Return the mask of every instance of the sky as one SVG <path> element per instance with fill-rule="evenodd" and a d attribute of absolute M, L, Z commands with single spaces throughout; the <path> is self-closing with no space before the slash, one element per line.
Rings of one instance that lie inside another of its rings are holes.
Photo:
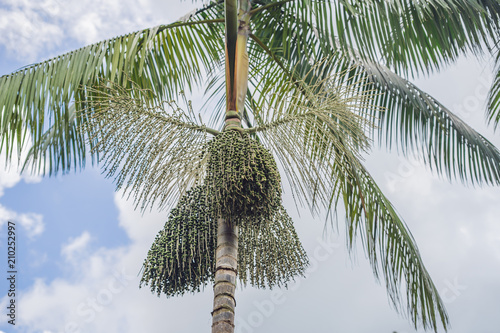
<path fill-rule="evenodd" d="M 0 332 L 65 333 L 208 332 L 211 324 L 212 296 L 211 286 L 201 293 L 172 298 L 158 297 L 145 288 L 139 289 L 139 270 L 156 233 L 162 228 L 168 215 L 167 211 L 136 212 L 132 203 L 115 191 L 112 181 L 103 177 L 98 167 L 87 166 L 86 170 L 52 178 L 20 174 L 15 166 L 8 168 L 0 164 L 0 259 L 1 274 L 7 275 L 6 260 L 7 220 L 15 221 L 17 237 L 17 322 L 15 328 L 6 323 L 7 278 L 0 278 Z M 452 333 L 498 333 L 500 325 L 500 204 L 500 188 L 467 186 L 443 179 L 416 159 L 403 157 L 376 144 L 364 160 L 373 177 L 407 223 L 419 247 L 423 259 L 446 305 L 450 318 Z M 415 332 L 408 320 L 396 313 L 390 304 L 384 286 L 376 282 L 362 250 L 352 259 L 346 249 L 341 216 L 338 231 L 324 230 L 324 220 L 312 217 L 304 208 L 296 209 L 289 193 L 284 193 L 284 203 L 292 218 L 311 262 L 305 278 L 300 278 L 287 289 L 259 290 L 249 287 L 237 288 L 236 333 L 306 332 L 375 333 L 406 333 Z M 199 5 L 189 1 L 119 0 L 0 0 L 0 76 L 19 68 L 103 39 L 175 20 Z M 500 148 L 500 135 L 485 123 L 485 101 L 493 73 L 492 59 L 487 58 L 479 60 L 461 58 L 457 63 L 434 75 L 413 79 L 414 83 L 447 106 Z M 192 96 L 194 102 L 200 102 L 204 96 Z"/>

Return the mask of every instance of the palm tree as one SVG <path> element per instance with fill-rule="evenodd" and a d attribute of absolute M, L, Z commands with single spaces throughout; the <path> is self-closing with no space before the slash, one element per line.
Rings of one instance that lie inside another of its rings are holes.
<path fill-rule="evenodd" d="M 281 188 L 276 157 L 298 200 L 316 213 L 325 212 L 333 217 L 338 205 L 344 204 L 350 250 L 360 236 L 376 277 L 382 276 L 394 306 L 408 315 L 414 324 L 437 330 L 439 321 L 446 330 L 449 320 L 437 291 L 424 266 L 410 232 L 360 161 L 360 153 L 368 150 L 372 136 L 389 147 L 394 143 L 405 153 L 419 153 L 430 167 L 450 178 L 480 184 L 500 184 L 500 153 L 495 147 L 437 101 L 406 80 L 406 76 L 437 69 L 469 51 L 480 53 L 498 38 L 500 5 L 493 1 L 330 1 L 285 0 L 281 1 L 219 0 L 206 5 L 180 21 L 106 40 L 25 68 L 0 78 L 1 146 L 10 160 L 31 139 L 33 143 L 25 167 L 50 174 L 83 168 L 88 157 L 101 162 L 110 177 L 115 177 L 117 186 L 130 194 L 141 208 L 175 206 L 146 259 L 143 279 L 154 291 L 171 296 L 197 290 L 213 280 L 214 284 L 213 332 L 233 332 L 236 276 L 258 287 L 282 286 L 302 272 L 307 262 L 290 220 L 281 204 Z M 188 103 L 187 111 L 180 110 L 174 102 L 182 91 L 206 81 L 212 115 L 209 127 L 196 118 Z"/>

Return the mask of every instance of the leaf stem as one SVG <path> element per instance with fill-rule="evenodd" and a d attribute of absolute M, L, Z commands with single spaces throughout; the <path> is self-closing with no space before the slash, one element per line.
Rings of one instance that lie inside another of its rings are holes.
<path fill-rule="evenodd" d="M 281 1 L 274 3 L 268 4 L 254 9 L 250 11 L 250 15 L 252 15 L 266 9 L 274 7 L 283 5 L 283 4 L 296 0 L 283 0 L 285 1 Z"/>
<path fill-rule="evenodd" d="M 299 90 L 304 91 L 304 88 L 301 86 L 299 82 L 300 80 L 295 77 L 294 73 L 291 73 L 281 61 L 257 36 L 250 34 L 249 37 L 257 43 L 278 65 L 289 77 L 297 87 Z"/>

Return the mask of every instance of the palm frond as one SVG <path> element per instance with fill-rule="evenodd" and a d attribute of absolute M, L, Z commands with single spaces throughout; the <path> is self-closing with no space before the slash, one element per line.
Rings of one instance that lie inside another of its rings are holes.
<path fill-rule="evenodd" d="M 397 311 L 407 315 L 414 324 L 416 330 L 420 323 L 425 329 L 432 329 L 437 332 L 437 327 L 439 320 L 446 331 L 448 324 L 448 317 L 444 305 L 434 284 L 424 265 L 413 237 L 389 201 L 383 194 L 369 174 L 359 162 L 352 160 L 350 156 L 337 154 L 334 175 L 338 179 L 340 188 L 339 193 L 342 198 L 346 213 L 347 237 L 349 246 L 352 250 L 357 236 L 361 237 L 365 250 L 375 275 L 378 279 L 381 271 L 391 301 Z M 406 291 L 406 304 L 404 305 L 402 285 Z"/>
<path fill-rule="evenodd" d="M 342 202 L 346 213 L 348 243 L 352 249 L 357 237 L 361 239 L 377 280 L 382 274 L 390 298 L 396 309 L 403 312 L 406 307 L 407 314 L 417 328 L 418 324 L 436 330 L 439 319 L 446 330 L 448 318 L 438 293 L 423 263 L 412 236 L 387 199 L 361 164 L 359 153 L 368 148 L 369 140 L 366 134 L 369 124 L 365 112 L 376 95 L 369 93 L 362 97 L 357 94 L 358 86 L 367 83 L 362 81 L 348 86 L 338 84 L 346 79 L 340 75 L 336 81 L 319 83 L 320 91 L 301 82 L 302 90 L 296 89 L 294 83 L 290 83 L 288 96 L 280 94 L 279 98 L 268 97 L 272 103 L 261 111 L 260 117 L 265 122 L 250 130 L 258 133 L 262 141 L 277 157 L 284 169 L 296 197 L 303 200 L 316 212 L 321 208 L 333 213 Z"/>
<path fill-rule="evenodd" d="M 496 73 L 494 77 L 493 83 L 488 95 L 487 110 L 488 121 L 490 124 L 492 123 L 495 129 L 498 128 L 498 124 L 500 123 L 500 49 L 497 45 L 496 54 Z"/>
<path fill-rule="evenodd" d="M 279 90 L 279 94 L 268 97 L 270 104 L 260 110 L 259 117 L 263 121 L 254 129 L 266 146 L 270 148 L 281 161 L 296 196 L 303 199 L 313 208 L 327 208 L 330 212 L 336 210 L 339 201 L 343 201 L 350 245 L 354 244 L 355 237 L 361 235 L 376 277 L 382 269 L 389 295 L 397 310 L 402 310 L 401 295 L 401 282 L 405 281 L 408 314 L 416 326 L 420 322 L 424 327 L 436 329 L 438 318 L 446 328 L 447 316 L 438 294 L 424 266 L 411 236 L 389 202 L 383 195 L 358 160 L 360 151 L 368 148 L 369 141 L 367 135 L 371 128 L 369 112 L 371 103 L 380 96 L 366 88 L 370 85 L 361 71 L 354 77 L 355 68 L 337 77 L 333 82 L 318 82 L 317 86 L 295 81 L 288 84 L 288 95 Z M 358 91 L 365 91 L 365 96 L 359 96 Z"/>
<path fill-rule="evenodd" d="M 69 170 L 73 168 L 83 169 L 88 151 L 85 146 L 85 134 L 79 130 L 81 123 L 81 118 L 77 117 L 75 104 L 71 104 L 68 111 L 64 112 L 64 119 L 53 125 L 46 131 L 43 134 L 39 140 L 33 144 L 29 150 L 23 166 L 23 171 L 31 169 L 31 173 L 56 174 L 60 168 L 64 170 Z M 94 156 L 90 154 L 94 158 L 98 159 L 98 155 Z"/>
<path fill-rule="evenodd" d="M 453 0 L 417 2 L 408 0 L 398 1 L 385 1 L 371 0 L 367 1 L 351 0 L 333 1 L 329 0 L 313 1 L 273 1 L 263 0 L 258 2 L 253 12 L 255 25 L 254 34 L 261 35 L 256 31 L 279 29 L 273 44 L 269 44 L 272 50 L 277 45 L 281 45 L 283 54 L 286 58 L 292 55 L 298 49 L 309 57 L 314 53 L 310 46 L 332 51 L 358 49 L 363 59 L 380 62 L 398 73 L 407 74 L 427 73 L 457 59 L 459 55 L 471 52 L 478 55 L 491 48 L 499 37 L 500 5 L 497 1 L 479 1 Z M 313 33 L 317 35 L 315 43 L 308 43 Z M 330 43 L 335 39 L 339 39 L 339 45 Z M 267 25 L 268 21 L 273 21 L 271 25 Z"/>
<path fill-rule="evenodd" d="M 336 182 L 331 176 L 334 165 L 332 159 L 336 151 L 355 157 L 370 148 L 370 140 L 366 134 L 372 124 L 365 115 L 363 110 L 371 106 L 372 92 L 367 92 L 363 95 L 357 94 L 356 85 L 364 85 L 362 81 L 349 85 L 338 84 L 343 79 L 341 75 L 320 82 L 315 86 L 307 85 L 303 82 L 291 81 L 284 85 L 277 86 L 276 90 L 267 96 L 265 106 L 260 109 L 255 120 L 257 126 L 247 131 L 257 133 L 263 144 L 274 153 L 285 171 L 295 197 L 301 202 L 306 202 L 313 212 L 321 208 L 331 208 L 332 189 L 338 188 Z M 302 89 L 296 88 L 297 82 Z M 317 90 L 320 85 L 323 90 Z"/>
<path fill-rule="evenodd" d="M 370 119 L 377 119 L 376 126 L 371 135 L 390 148 L 395 143 L 405 154 L 414 153 L 421 155 L 430 167 L 450 179 L 458 179 L 476 184 L 500 184 L 500 152 L 486 139 L 474 130 L 443 105 L 407 80 L 380 64 L 366 59 L 357 51 L 351 48 L 346 51 L 336 38 L 325 42 L 322 38 L 322 29 L 310 23 L 307 29 L 302 29 L 302 37 L 297 37 L 283 25 L 278 24 L 278 19 L 272 15 L 281 15 L 285 21 L 290 21 L 289 26 L 298 28 L 300 16 L 294 15 L 293 8 L 274 6 L 275 14 L 271 13 L 269 18 L 262 17 L 263 22 L 255 25 L 254 37 L 250 46 L 251 59 L 259 59 L 250 66 L 264 71 L 266 75 L 252 75 L 250 84 L 253 89 L 254 102 L 252 106 L 255 114 L 262 107 L 265 97 L 273 87 L 291 79 L 314 85 L 332 73 L 349 72 L 344 78 L 346 83 L 361 77 L 371 84 L 359 85 L 358 93 L 362 94 L 371 89 L 377 93 L 372 103 L 380 108 L 369 109 Z M 273 29 L 268 29 L 265 22 L 271 22 Z M 321 62 L 325 57 L 330 57 L 331 61 Z M 308 44 L 309 52 L 304 51 Z M 334 50 L 338 51 L 331 55 Z"/>
<path fill-rule="evenodd" d="M 187 113 L 179 108 L 175 102 L 167 102 L 163 105 L 148 107 L 140 96 L 150 92 L 135 86 L 129 89 L 116 84 L 111 84 L 106 87 L 88 88 L 87 108 L 81 112 L 83 131 L 87 136 L 90 144 L 99 155 L 106 176 L 114 178 L 117 189 L 123 189 L 143 210 L 156 204 L 160 207 L 170 206 L 193 185 L 199 182 L 204 174 L 205 159 L 204 148 L 209 139 L 208 134 L 215 135 L 219 132 L 209 129 L 199 122 L 189 104 Z"/>
<path fill-rule="evenodd" d="M 314 2 L 316 24 L 322 32 L 322 39 L 327 41 L 338 37 L 342 48 L 346 51 L 353 48 L 359 50 L 364 59 L 377 59 L 399 73 L 409 74 L 426 73 L 456 60 L 459 56 L 470 52 L 477 55 L 482 53 L 485 47 L 489 47 L 498 40 L 500 23 L 500 4 L 496 1 L 443 0 L 423 1 L 378 1 L 340 0 L 333 4 L 329 1 Z"/>
<path fill-rule="evenodd" d="M 424 158 L 425 163 L 440 174 L 444 174 L 449 179 L 456 179 L 474 184 L 483 184 L 500 185 L 500 151 L 484 137 L 473 129 L 438 101 L 408 81 L 379 64 L 355 58 L 360 70 L 364 71 L 367 78 L 371 84 L 367 87 L 381 92 L 375 100 L 376 104 L 384 107 L 384 111 L 372 110 L 371 116 L 378 119 L 376 124 L 379 129 L 376 134 L 382 144 L 384 138 L 386 144 L 389 149 L 394 142 L 405 153 L 415 152 Z"/>
<path fill-rule="evenodd" d="M 200 82 L 203 74 L 210 71 L 214 62 L 218 62 L 223 46 L 219 37 L 212 29 L 223 21 L 216 17 L 220 3 L 205 7 L 183 21 L 147 29 L 99 42 L 39 63 L 21 69 L 11 74 L 0 77 L 0 147 L 5 146 L 9 153 L 8 158 L 12 158 L 12 150 L 7 148 L 16 140 L 20 147 L 27 136 L 35 143 L 34 150 L 49 147 L 40 143 L 48 137 L 71 132 L 75 125 L 67 120 L 71 118 L 70 107 L 73 103 L 81 106 L 86 100 L 87 96 L 82 87 L 97 86 L 101 80 L 107 80 L 130 88 L 131 80 L 150 92 L 142 97 L 150 105 L 159 104 L 163 100 L 170 100 L 177 97 L 179 92 L 192 89 L 193 85 Z M 86 156 L 82 137 L 65 135 L 58 138 L 61 143 L 75 147 L 70 156 L 65 155 L 69 150 L 52 151 L 52 172 L 59 170 L 66 173 L 71 167 L 82 166 Z M 74 163 L 61 163 L 70 160 Z M 41 150 L 34 155 L 42 154 Z"/>

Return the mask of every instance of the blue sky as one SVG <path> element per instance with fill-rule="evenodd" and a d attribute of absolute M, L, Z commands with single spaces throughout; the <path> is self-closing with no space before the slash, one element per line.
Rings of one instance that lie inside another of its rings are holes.
<path fill-rule="evenodd" d="M 0 257 L 5 258 L 5 221 L 10 218 L 17 222 L 19 252 L 18 297 L 18 324 L 15 329 L 5 323 L 6 315 L 0 316 L 0 331 L 37 333 L 86 332 L 202 332 L 210 329 L 211 287 L 199 294 L 175 298 L 156 297 L 146 289 L 139 289 L 139 269 L 150 245 L 166 219 L 167 212 L 152 211 L 143 215 L 133 210 L 133 205 L 114 192 L 112 181 L 103 177 L 98 168 L 87 167 L 84 171 L 50 178 L 19 174 L 15 168 L 8 168 L 0 167 Z M 499 327 L 500 261 L 500 188 L 474 188 L 448 182 L 435 175 L 418 160 L 406 159 L 375 146 L 365 160 L 370 171 L 409 226 L 418 244 L 425 263 L 448 308 L 453 333 L 483 332 L 496 333 Z M 341 215 L 339 233 L 329 231 L 327 239 L 323 238 L 323 220 L 312 218 L 304 208 L 298 214 L 288 193 L 283 200 L 295 222 L 299 235 L 313 263 L 305 279 L 301 279 L 288 290 L 266 291 L 247 288 L 237 290 L 237 332 L 340 332 L 344 333 L 389 332 L 409 333 L 414 331 L 405 319 L 398 316 L 389 304 L 384 287 L 376 283 L 361 250 L 352 262 L 345 248 Z M 26 65 L 116 35 L 174 20 L 195 8 L 191 1 L 142 1 L 54 0 L 35 1 L 1 0 L 0 5 L 0 76 Z M 478 61 L 461 59 L 458 63 L 436 75 L 418 78 L 414 82 L 449 107 L 499 147 L 500 135 L 485 125 L 484 111 L 486 92 L 491 83 L 492 67 L 490 59 Z M 0 306 L 4 309 L 7 301 L 5 280 L 0 279 Z M 192 98 L 199 102 L 203 97 L 197 95 Z M 5 271 L 3 260 L 0 267 Z"/>

